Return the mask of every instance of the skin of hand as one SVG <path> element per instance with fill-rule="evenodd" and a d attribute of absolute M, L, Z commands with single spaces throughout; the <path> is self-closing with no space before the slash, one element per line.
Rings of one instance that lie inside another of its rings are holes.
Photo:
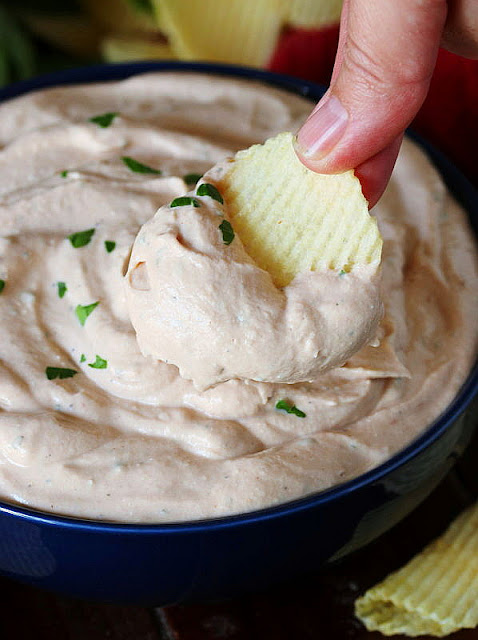
<path fill-rule="evenodd" d="M 296 151 L 300 160 L 312 170 L 322 173 L 336 173 L 354 168 L 370 207 L 374 206 L 385 189 L 397 157 L 404 131 L 419 110 L 427 94 L 440 45 L 455 53 L 472 58 L 478 58 L 478 0 L 345 0 L 341 18 L 339 43 L 330 87 L 297 134 Z"/>

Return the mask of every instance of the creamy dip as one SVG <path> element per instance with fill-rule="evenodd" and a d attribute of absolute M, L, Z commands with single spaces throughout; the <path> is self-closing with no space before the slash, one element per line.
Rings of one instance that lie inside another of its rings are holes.
<path fill-rule="evenodd" d="M 450 402 L 467 374 L 475 354 L 478 279 L 474 244 L 463 214 L 422 152 L 406 141 L 389 187 L 375 211 L 383 237 L 382 294 L 385 310 L 376 341 L 312 382 L 288 384 L 232 379 L 200 392 L 175 366 L 141 354 L 127 309 L 124 275 L 135 235 L 160 207 L 188 191 L 185 175 L 203 173 L 224 157 L 284 130 L 295 131 L 311 109 L 308 101 L 257 83 L 196 75 L 164 73 L 138 76 L 124 82 L 47 90 L 13 100 L 0 106 L 0 279 L 5 283 L 0 298 L 0 495 L 5 500 L 63 514 L 115 521 L 157 522 L 187 520 L 237 513 L 280 503 L 340 483 L 374 467 L 415 438 Z M 104 129 L 89 118 L 106 113 L 119 113 Z M 281 403 L 298 410 L 291 414 L 275 407 Z M 219 281 L 218 301 L 228 283 Z"/>
<path fill-rule="evenodd" d="M 128 310 L 143 355 L 176 365 L 182 377 L 192 380 L 198 389 L 203 390 L 232 379 L 279 383 L 311 382 L 323 372 L 343 364 L 363 346 L 373 340 L 382 315 L 377 264 L 364 264 L 348 272 L 327 268 L 299 273 L 286 287 L 277 287 L 269 273 L 259 267 L 247 253 L 238 235 L 227 245 L 218 226 L 222 220 L 230 220 L 227 201 L 199 195 L 202 184 L 217 185 L 227 165 L 226 160 L 214 166 L 184 199 L 164 206 L 140 229 L 133 246 L 126 281 L 126 291 Z"/>

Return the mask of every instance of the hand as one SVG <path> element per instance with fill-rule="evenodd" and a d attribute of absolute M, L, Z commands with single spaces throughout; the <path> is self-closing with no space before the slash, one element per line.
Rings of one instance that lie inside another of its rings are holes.
<path fill-rule="evenodd" d="M 398 153 L 404 131 L 419 110 L 427 94 L 440 44 L 453 52 L 472 58 L 478 58 L 478 0 L 345 0 L 341 20 L 339 44 L 330 88 L 318 104 L 298 133 L 296 151 L 302 162 L 311 169 L 323 173 L 335 173 L 354 168 L 362 184 L 363 192 L 371 207 L 377 202 L 386 187 Z"/>

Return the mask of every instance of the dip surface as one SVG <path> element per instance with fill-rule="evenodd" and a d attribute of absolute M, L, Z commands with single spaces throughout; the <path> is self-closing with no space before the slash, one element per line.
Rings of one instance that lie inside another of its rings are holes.
<path fill-rule="evenodd" d="M 163 73 L 138 76 L 120 83 L 53 89 L 18 98 L 0 106 L 0 279 L 5 283 L 0 295 L 0 497 L 4 500 L 62 514 L 124 522 L 170 522 L 233 514 L 285 502 L 344 481 L 371 469 L 410 442 L 444 410 L 466 377 L 475 355 L 478 281 L 475 246 L 464 217 L 423 153 L 410 142 L 405 142 L 388 190 L 374 211 L 384 240 L 382 266 L 384 313 L 376 341 L 313 382 L 290 385 L 231 379 L 201 392 L 180 376 L 176 367 L 141 355 L 126 307 L 124 275 L 137 230 L 162 206 L 191 189 L 182 178 L 191 173 L 201 174 L 229 154 L 285 130 L 296 131 L 312 107 L 308 101 L 256 83 L 198 75 Z M 89 119 L 102 113 L 119 113 L 105 129 Z M 305 418 L 274 408 L 281 399 L 305 414 Z M 69 378 L 46 376 L 47 367 L 76 371 Z M 134 171 L 123 157 L 142 163 Z M 221 300 L 221 286 L 210 294 Z M 70 240 L 71 233 L 90 231 Z"/>

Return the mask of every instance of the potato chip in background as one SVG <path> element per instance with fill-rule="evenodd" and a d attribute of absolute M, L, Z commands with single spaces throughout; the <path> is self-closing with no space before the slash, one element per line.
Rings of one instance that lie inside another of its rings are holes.
<path fill-rule="evenodd" d="M 186 60 L 200 60 L 233 63 L 240 63 L 258 67 L 266 64 L 274 51 L 283 23 L 279 0 L 229 0 L 225 3 L 214 0 L 155 0 L 161 26 L 170 40 L 171 46 L 178 58 Z"/>
<path fill-rule="evenodd" d="M 21 23 L 36 36 L 68 55 L 94 59 L 99 55 L 111 62 L 153 59 L 201 60 L 250 65 L 256 67 L 267 66 L 277 47 L 284 29 L 293 28 L 318 30 L 339 21 L 342 0 L 226 0 L 82 0 L 50 6 L 30 3 L 15 10 Z"/>

